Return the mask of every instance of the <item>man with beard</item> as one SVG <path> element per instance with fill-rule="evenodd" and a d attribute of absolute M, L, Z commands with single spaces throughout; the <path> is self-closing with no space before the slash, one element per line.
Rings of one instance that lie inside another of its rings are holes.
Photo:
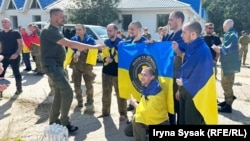
<path fill-rule="evenodd" d="M 67 127 L 69 132 L 75 132 L 79 128 L 70 124 L 68 115 L 73 98 L 73 91 L 64 73 L 64 68 L 63 64 L 65 59 L 65 46 L 69 47 L 74 48 L 80 51 L 83 51 L 90 48 L 97 49 L 102 49 L 105 45 L 91 45 L 85 44 L 75 41 L 68 40 L 66 37 L 65 39 L 63 35 L 60 31 L 60 26 L 64 25 L 65 18 L 63 9 L 58 8 L 52 8 L 50 11 L 50 23 L 42 30 L 40 38 L 41 40 L 41 56 L 42 66 L 45 72 L 52 81 L 53 85 L 54 83 L 55 93 L 54 100 L 51 108 L 49 120 L 49 124 L 57 123 Z M 60 119 L 59 117 L 60 114 Z"/>

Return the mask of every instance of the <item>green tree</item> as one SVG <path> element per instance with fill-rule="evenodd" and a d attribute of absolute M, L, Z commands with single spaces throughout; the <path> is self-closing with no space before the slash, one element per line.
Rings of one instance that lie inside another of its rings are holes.
<path fill-rule="evenodd" d="M 209 22 L 213 22 L 215 25 L 215 31 L 220 33 L 220 35 L 223 34 L 223 30 L 222 26 L 224 21 L 229 18 L 234 20 L 234 26 L 239 33 L 242 30 L 246 30 L 249 34 L 250 30 L 250 18 L 249 20 L 250 14 L 249 9 L 250 1 L 248 0 L 236 0 L 238 1 L 232 0 L 203 0 L 203 7 L 207 9 L 206 10 L 208 14 L 208 18 Z"/>
<path fill-rule="evenodd" d="M 78 23 L 89 24 L 105 26 L 112 22 L 119 19 L 117 7 L 119 0 L 73 0 L 71 1 L 75 4 L 71 5 L 68 9 L 66 9 L 68 13 L 68 22 L 73 23 Z"/>

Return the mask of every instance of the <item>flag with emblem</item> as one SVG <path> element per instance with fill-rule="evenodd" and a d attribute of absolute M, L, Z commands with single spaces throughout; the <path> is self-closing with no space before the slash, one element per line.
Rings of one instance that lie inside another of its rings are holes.
<path fill-rule="evenodd" d="M 172 42 L 157 42 L 148 44 L 144 43 L 140 43 L 132 44 L 124 42 L 119 45 L 118 50 L 118 81 L 119 93 L 122 98 L 130 99 L 131 93 L 135 99 L 139 102 L 141 95 L 141 88 L 142 88 L 140 80 L 140 74 L 144 67 L 150 67 L 156 70 L 157 76 L 160 83 L 165 94 L 165 99 L 166 97 L 168 111 L 171 113 L 174 113 L 173 100 L 173 58 L 174 54 L 171 46 Z"/>

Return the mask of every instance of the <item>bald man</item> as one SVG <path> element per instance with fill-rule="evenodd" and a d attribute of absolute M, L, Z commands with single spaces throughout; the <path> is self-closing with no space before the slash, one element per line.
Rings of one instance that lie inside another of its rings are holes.
<path fill-rule="evenodd" d="M 12 29 L 11 28 L 11 23 L 10 19 L 6 18 L 3 18 L 1 21 L 2 27 L 3 29 L 4 30 L 0 31 L 0 40 L 1 44 L 0 47 L 2 51 L 1 50 L 1 55 L 5 56 L 2 62 L 3 64 L 3 69 L 4 69 L 0 77 L 4 77 L 7 68 L 10 64 L 14 75 L 16 83 L 16 90 L 15 94 L 18 95 L 22 93 L 22 82 L 21 84 L 22 79 L 19 68 L 20 66 L 20 54 L 22 50 L 23 46 L 23 44 L 21 36 L 19 32 Z M 2 91 L 0 91 L 0 94 L 2 94 Z"/>
<path fill-rule="evenodd" d="M 236 30 L 234 28 L 234 22 L 232 19 L 228 19 L 224 21 L 223 25 L 223 29 L 225 33 L 222 42 L 222 47 L 220 48 L 215 46 L 214 49 L 217 53 L 220 53 L 221 62 L 222 74 L 221 84 L 224 91 L 224 95 L 225 101 L 219 103 L 219 112 L 231 113 L 232 111 L 232 104 L 236 97 L 234 96 L 233 87 L 235 77 L 235 73 L 240 72 L 239 50 L 238 47 L 238 34 Z"/>

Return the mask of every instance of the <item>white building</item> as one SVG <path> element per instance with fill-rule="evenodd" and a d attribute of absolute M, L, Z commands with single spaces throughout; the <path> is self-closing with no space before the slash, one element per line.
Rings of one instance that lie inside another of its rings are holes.
<path fill-rule="evenodd" d="M 122 0 L 119 5 L 118 8 L 119 10 L 120 20 L 119 26 L 125 30 L 126 31 L 130 22 L 136 20 L 141 22 L 142 26 L 143 26 L 147 27 L 154 38 L 157 38 L 158 34 L 156 29 L 160 26 L 166 25 L 167 23 L 169 14 L 173 11 L 178 10 L 183 12 L 185 17 L 185 22 L 193 20 L 197 20 L 198 21 L 203 25 L 204 25 L 207 19 L 207 17 L 204 9 L 202 9 L 201 4 L 202 0 Z"/>
<path fill-rule="evenodd" d="M 201 4 L 202 0 L 121 0 L 118 6 L 119 14 L 120 19 L 117 22 L 118 26 L 126 30 L 130 21 L 137 20 L 141 22 L 143 26 L 147 26 L 149 30 L 153 37 L 158 36 L 156 30 L 160 26 L 167 23 L 168 16 L 171 11 L 178 10 L 182 11 L 185 15 L 185 21 L 196 20 L 200 21 L 202 25 L 206 22 L 206 14 L 204 9 L 202 9 Z M 0 18 L 6 17 L 11 19 L 12 22 L 12 26 L 15 30 L 19 26 L 26 26 L 30 23 L 38 21 L 49 21 L 49 10 L 53 7 L 59 7 L 66 8 L 70 4 L 70 0 L 0 0 Z"/>

